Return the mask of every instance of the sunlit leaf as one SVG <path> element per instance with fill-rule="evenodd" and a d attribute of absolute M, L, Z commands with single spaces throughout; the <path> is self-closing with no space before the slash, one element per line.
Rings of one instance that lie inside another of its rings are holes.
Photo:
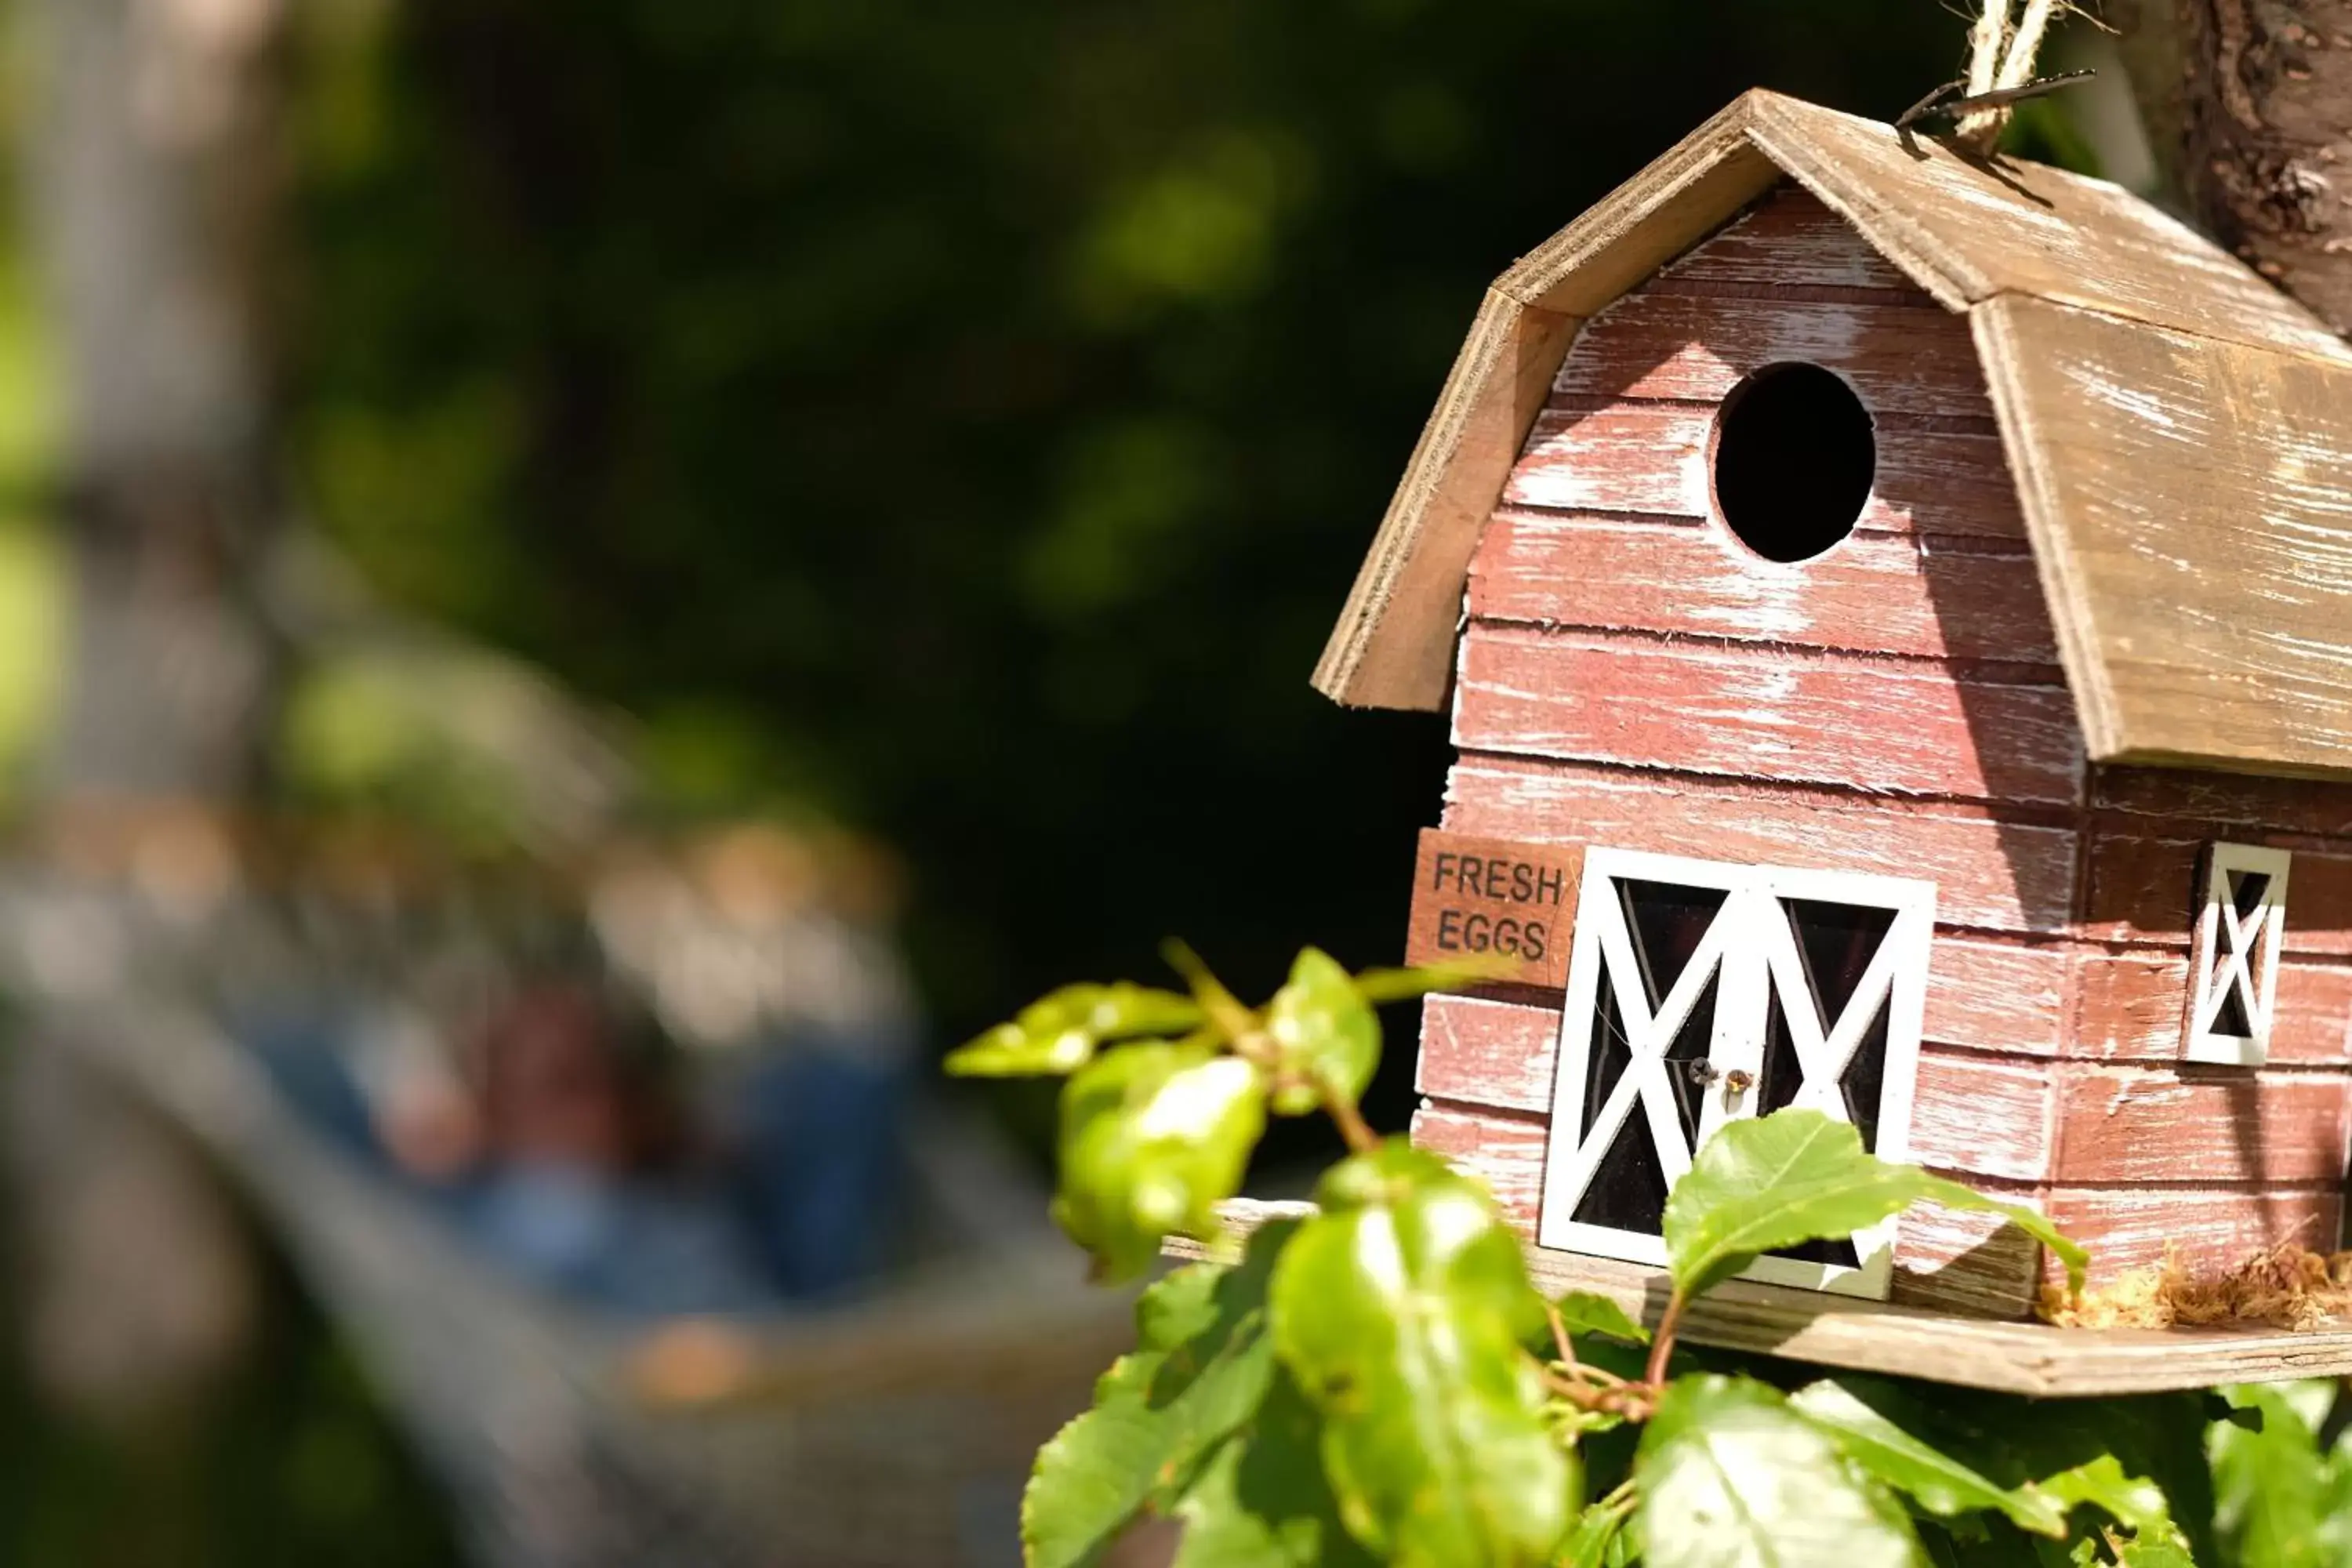
<path fill-rule="evenodd" d="M 2333 1381 L 2239 1387 L 2226 1391 L 2232 1405 L 2262 1413 L 2259 1430 L 2225 1421 L 2212 1425 L 2207 1438 L 2216 1488 L 2216 1529 L 2242 1568 L 2312 1568 L 2352 1563 L 2352 1450 L 2341 1442 L 2332 1453 L 2320 1450 L 2315 1434 L 2336 1394 Z"/>
<path fill-rule="evenodd" d="M 948 1056 L 944 1067 L 952 1076 L 1002 1077 L 1067 1074 L 1084 1066 L 1106 1042 L 1143 1037 L 1182 1035 L 1197 1027 L 1203 1018 L 1200 1005 L 1191 998 L 1171 992 L 1121 983 L 1065 986 L 1024 1008 L 1013 1021 L 993 1027 Z"/>
<path fill-rule="evenodd" d="M 1164 1237 L 1173 1232 L 1213 1237 L 1218 1227 L 1213 1205 L 1237 1192 L 1251 1152 L 1264 1129 L 1266 1096 L 1257 1071 L 1243 1059 L 1207 1049 L 1156 1043 L 1115 1048 L 1071 1077 L 1062 1094 L 1059 1188 L 1055 1216 L 1070 1237 L 1095 1255 L 1107 1277 L 1129 1278 L 1150 1267 Z"/>
<path fill-rule="evenodd" d="M 1998 1202 L 1914 1166 L 1893 1164 L 1866 1152 L 1853 1126 L 1812 1110 L 1783 1110 L 1767 1117 L 1728 1123 L 1708 1140 L 1668 1197 L 1663 1226 L 1674 1279 L 1685 1294 L 1696 1297 L 1739 1272 L 1763 1254 L 1814 1240 L 1846 1237 L 1925 1200 L 1952 1208 L 1999 1213 L 2052 1249 L 2078 1287 L 2088 1256 L 2032 1209 Z"/>
<path fill-rule="evenodd" d="M 2194 1397 L 2159 1396 L 2124 1400 L 2074 1400 L 2024 1408 L 2006 1396 L 1849 1373 L 1809 1385 L 1792 1397 L 1791 1405 L 1837 1436 L 1851 1459 L 1912 1498 L 1918 1510 L 1945 1519 L 1958 1540 L 1947 1550 L 1929 1531 L 1922 1538 L 1950 1560 L 1969 1563 L 2026 1561 L 2070 1563 L 2068 1539 L 2132 1542 L 2146 1554 L 2171 1542 L 2189 1552 L 2180 1514 L 2202 1509 L 2204 1463 L 2193 1441 L 2203 1426 Z M 1969 1538 L 1990 1527 L 1996 1539 L 1982 1545 Z M 2014 1533 L 2011 1525 L 2036 1532 L 2031 1540 Z"/>
<path fill-rule="evenodd" d="M 2195 1568 L 2194 1561 L 2182 1539 L 2175 1532 L 2159 1538 L 2138 1537 L 2120 1543 L 2116 1549 L 2116 1562 L 2120 1568 Z M 2257 1568 L 2250 1561 L 2244 1568 Z M 2343 1560 L 2338 1558 L 2330 1560 L 2340 1563 Z"/>
<path fill-rule="evenodd" d="M 1173 1508 L 1186 1528 L 1173 1568 L 1374 1568 L 1375 1561 L 1349 1536 L 1339 1519 L 1337 1503 L 1325 1479 L 1320 1454 L 1321 1422 L 1286 1372 L 1279 1368 L 1256 1414 L 1223 1443 Z"/>
<path fill-rule="evenodd" d="M 1257 1230 L 1238 1267 L 1195 1265 L 1175 1271 L 1143 1293 L 1137 1306 L 1138 1346 L 1098 1380 L 1093 1407 L 1066 1426 L 1040 1452 L 1023 1500 L 1023 1536 L 1028 1568 L 1071 1568 L 1090 1562 L 1150 1503 L 1172 1499 L 1224 1438 L 1255 1415 L 1276 1371 L 1265 1300 L 1274 1262 L 1295 1226 L 1281 1221 Z"/>
<path fill-rule="evenodd" d="M 1926 1568 L 1927 1560 L 1906 1515 L 1891 1496 L 1854 1468 L 1826 1432 L 1789 1409 L 1779 1392 L 1748 1380 L 1699 1374 L 1671 1383 L 1643 1436 L 1635 1470 L 1641 1500 L 1636 1520 L 1647 1568 Z"/>
<path fill-rule="evenodd" d="M 1633 1508 L 1630 1502 L 1603 1500 L 1589 1505 L 1576 1519 L 1557 1559 L 1558 1568 L 1606 1568 L 1612 1560 L 1612 1549 L 1622 1544 L 1622 1536 Z"/>
<path fill-rule="evenodd" d="M 1829 1432 L 1852 1461 L 1884 1483 L 1902 1492 L 1928 1513 L 1946 1518 L 1977 1510 L 1997 1510 L 2025 1530 L 2056 1538 L 2066 1533 L 2066 1505 L 2033 1489 L 2003 1487 L 1916 1435 L 1832 1378 L 1810 1384 L 1790 1398 L 1792 1409 Z"/>
<path fill-rule="evenodd" d="M 1324 1466 L 1350 1533 L 1401 1568 L 1465 1568 L 1545 1563 L 1566 1531 L 1577 1504 L 1578 1468 L 1545 1426 L 1540 1370 L 1520 1343 L 1544 1327 L 1542 1302 L 1528 1281 L 1520 1246 L 1483 1192 L 1430 1155 L 1395 1141 L 1332 1168 L 1318 1188 L 1322 1213 L 1303 1225 L 1276 1268 L 1272 1299 L 1279 1352 L 1323 1417 Z"/>
<path fill-rule="evenodd" d="M 2107 1455 L 2035 1483 L 2033 1489 L 2066 1510 L 2086 1503 L 2099 1507 L 2129 1530 L 2168 1531 L 2171 1523 L 2168 1504 L 2160 1488 L 2147 1479 L 2128 1476 L 2116 1456 Z"/>
<path fill-rule="evenodd" d="M 1377 1016 L 1345 969 L 1319 950 L 1309 948 L 1299 952 L 1288 980 L 1265 1010 L 1265 1026 L 1276 1046 L 1280 1072 L 1288 1082 L 1278 1081 L 1273 1098 L 1274 1110 L 1284 1115 L 1302 1115 L 1317 1110 L 1326 1092 L 1351 1104 L 1360 1099 L 1378 1066 L 1381 1037 Z"/>
<path fill-rule="evenodd" d="M 1633 1344 L 1647 1345 L 1651 1341 L 1651 1332 L 1613 1300 L 1591 1292 L 1572 1291 L 1559 1297 L 1554 1304 L 1555 1312 L 1572 1333 L 1596 1333 Z"/>

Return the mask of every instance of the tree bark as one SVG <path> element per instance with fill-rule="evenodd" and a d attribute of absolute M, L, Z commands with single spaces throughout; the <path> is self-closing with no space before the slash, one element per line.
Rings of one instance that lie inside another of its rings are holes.
<path fill-rule="evenodd" d="M 69 403 L 64 499 L 76 566 L 75 632 L 62 719 L 46 779 L 51 796 L 230 801 L 254 787 L 263 768 L 274 650 L 249 594 L 279 510 L 276 500 L 269 303 L 275 274 L 280 0 L 47 0 L 36 8 L 46 89 L 29 144 L 35 229 L 61 324 Z"/>
<path fill-rule="evenodd" d="M 2154 141 L 2181 200 L 2203 227 L 2342 333 L 2352 333 L 2352 0 L 2115 0 L 2107 17 L 2125 29 L 2124 54 Z"/>
<path fill-rule="evenodd" d="M 25 137 L 31 226 L 62 348 L 68 410 L 58 502 L 75 571 L 63 707 L 38 784 L 38 807 L 70 834 L 97 816 L 111 847 L 136 864 L 152 826 L 219 821 L 242 805 L 265 774 L 278 655 L 255 595 L 264 553 L 280 521 L 272 438 L 272 341 L 283 0 L 43 0 L 25 10 L 37 101 Z M 227 1367 L 252 1319 L 252 1274 L 242 1224 L 197 1154 L 148 1108 L 41 1032 L 34 1016 L 6 1089 L 31 1369 L 51 1394 L 89 1415 L 129 1421 L 164 1412 L 200 1393 Z"/>

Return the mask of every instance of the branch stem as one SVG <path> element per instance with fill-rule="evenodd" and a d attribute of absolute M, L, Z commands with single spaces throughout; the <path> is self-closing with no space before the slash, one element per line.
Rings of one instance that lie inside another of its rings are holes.
<path fill-rule="evenodd" d="M 1687 1303 L 1684 1291 L 1678 1287 L 1670 1297 L 1654 1332 L 1643 1380 L 1654 1390 L 1663 1390 L 1666 1370 L 1681 1318 Z"/>
<path fill-rule="evenodd" d="M 1654 1393 L 1649 1386 L 1613 1381 L 1606 1385 L 1563 1377 L 1548 1370 L 1543 1374 L 1545 1386 L 1550 1393 L 1581 1410 L 1615 1414 L 1630 1421 L 1646 1421 L 1656 1403 Z"/>
<path fill-rule="evenodd" d="M 1356 1154 L 1370 1153 L 1379 1148 L 1381 1141 L 1363 1117 L 1358 1105 L 1328 1084 L 1318 1081 L 1318 1086 L 1325 1110 L 1339 1129 L 1350 1152 Z"/>
<path fill-rule="evenodd" d="M 1581 1372 L 1581 1367 L 1574 1350 L 1572 1340 L 1557 1305 L 1547 1299 L 1543 1304 L 1561 1364 L 1572 1372 Z"/>

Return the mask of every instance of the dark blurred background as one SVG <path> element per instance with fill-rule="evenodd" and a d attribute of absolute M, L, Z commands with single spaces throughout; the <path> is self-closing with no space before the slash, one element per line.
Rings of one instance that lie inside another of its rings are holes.
<path fill-rule="evenodd" d="M 1334 711 L 1305 681 L 1486 280 L 1748 85 L 1888 117 L 1955 69 L 1960 26 L 1937 0 L 1810 0 L 1769 5 L 1344 3 L 1060 5 L 470 2 L 320 7 L 299 43 L 286 459 L 306 507 L 386 595 L 536 660 L 581 692 L 634 714 L 667 794 L 693 806 L 790 799 L 870 829 L 903 854 L 916 886 L 906 931 L 937 1019 L 954 1036 L 1060 979 L 1151 972 L 1160 938 L 1181 931 L 1255 989 L 1306 939 L 1361 963 L 1394 957 L 1412 828 L 1430 820 L 1443 744 L 1438 722 Z"/>
<path fill-rule="evenodd" d="M 656 836 L 748 821 L 856 851 L 857 879 L 886 884 L 921 1013 L 920 1061 L 1066 979 L 1155 976 L 1161 938 L 1182 933 L 1244 994 L 1264 994 L 1306 941 L 1361 966 L 1397 958 L 1414 829 L 1435 819 L 1445 748 L 1440 720 L 1337 711 L 1306 680 L 1486 280 L 1747 87 L 1761 84 L 1884 119 L 1957 71 L 1966 22 L 1938 0 L 1437 4 L 1433 0 L 26 0 L 12 10 L 5 103 L 19 174 L 0 257 L 0 742 L 27 834 L 127 789 L 236 819 L 363 822 L 464 864 L 544 844 L 578 746 L 534 740 L 551 708 L 623 761 L 629 802 L 595 820 Z M 0 1562 L 53 1565 L 445 1563 L 458 1548 L 443 1501 L 378 1381 L 232 1183 L 244 1327 L 193 1395 L 126 1420 L 91 1418 L 16 1355 L 0 1384 Z M 130 492 L 185 495 L 213 486 L 201 549 L 166 548 L 164 576 L 257 624 L 236 763 L 125 783 L 90 762 L 89 732 L 138 724 L 89 671 L 110 624 L 86 584 L 152 517 Z M 236 401 L 226 479 L 183 467 L 110 489 L 108 423 L 168 384 L 184 352 L 227 367 L 173 395 Z M 131 331 L 96 279 L 125 247 L 125 298 L 211 289 L 234 350 Z M 1010 1093 L 987 1108 L 1037 1151 L 1049 1102 Z M 352 618 L 399 628 L 388 641 L 311 635 Z M 289 574 L 336 615 L 280 613 Z M 1394 1126 L 1408 1099 L 1391 1069 L 1372 1109 Z M 119 157 L 90 151 L 92 116 L 128 140 Z"/>

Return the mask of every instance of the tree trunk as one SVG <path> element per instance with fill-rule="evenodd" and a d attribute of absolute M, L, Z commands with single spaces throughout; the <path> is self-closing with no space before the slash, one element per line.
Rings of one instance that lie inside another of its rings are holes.
<path fill-rule="evenodd" d="M 262 779 L 278 657 L 253 596 L 265 548 L 279 520 L 271 437 L 271 331 L 283 0 L 44 0 L 25 9 L 37 100 L 26 130 L 31 226 L 61 336 L 68 409 L 60 500 L 75 574 L 63 710 L 38 786 L 41 815 L 72 837 L 97 822 L 123 861 L 154 868 L 143 835 L 163 823 L 184 842 L 191 822 L 219 827 Z M 225 1368 L 250 1315 L 250 1273 L 232 1208 L 191 1149 L 145 1109 L 35 1029 L 18 1055 L 8 1096 L 32 1368 L 51 1392 L 91 1414 L 131 1416 L 178 1402 Z"/>
<path fill-rule="evenodd" d="M 66 500 L 77 571 L 76 630 L 63 720 L 47 779 L 52 796 L 230 801 L 258 781 L 272 659 L 268 639 L 246 596 L 278 510 L 274 500 L 268 303 L 274 266 L 279 0 L 46 0 L 37 9 L 47 91 L 30 143 L 35 220 L 63 331 L 69 404 Z"/>
<path fill-rule="evenodd" d="M 2125 29 L 2124 54 L 2148 125 L 2178 192 L 2200 225 L 2342 333 L 2352 333 L 2352 0 L 2116 0 L 2107 16 Z"/>

